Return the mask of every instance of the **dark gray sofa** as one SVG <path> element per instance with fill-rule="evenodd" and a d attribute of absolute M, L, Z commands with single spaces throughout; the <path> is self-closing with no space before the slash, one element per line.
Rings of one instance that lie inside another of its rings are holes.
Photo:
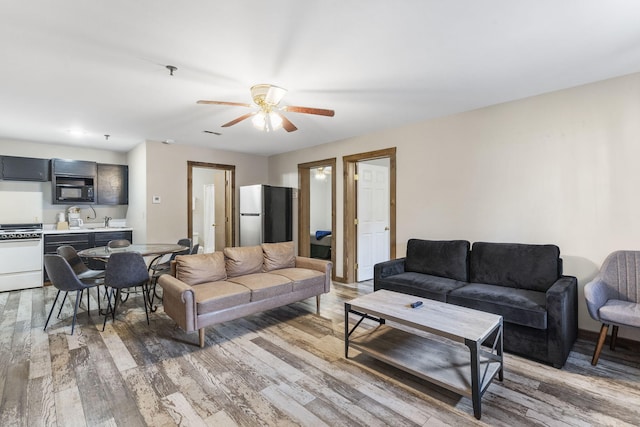
<path fill-rule="evenodd" d="M 575 277 L 562 275 L 562 261 L 559 248 L 554 245 L 545 245 L 475 242 L 471 248 L 470 242 L 462 240 L 438 241 L 409 239 L 406 257 L 377 264 L 374 268 L 374 290 L 385 289 L 414 295 L 502 315 L 504 323 L 504 350 L 560 368 L 564 365 L 577 336 L 577 281 Z"/>

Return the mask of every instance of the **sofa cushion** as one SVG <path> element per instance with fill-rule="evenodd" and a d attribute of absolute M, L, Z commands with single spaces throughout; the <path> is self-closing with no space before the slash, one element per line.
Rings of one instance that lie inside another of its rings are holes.
<path fill-rule="evenodd" d="M 283 276 L 270 273 L 255 273 L 246 275 L 229 278 L 228 281 L 242 285 L 251 290 L 251 301 L 258 301 L 278 296 L 283 294 L 292 292 L 293 286 L 293 282 L 289 279 Z"/>
<path fill-rule="evenodd" d="M 224 256 L 222 252 L 216 252 L 212 253 L 191 255 L 180 255 L 175 258 L 176 264 L 176 278 L 192 286 L 202 283 L 219 281 L 227 279 Z"/>
<path fill-rule="evenodd" d="M 560 249 L 554 245 L 542 245 L 475 242 L 470 255 L 470 282 L 490 284 L 546 292 L 560 276 Z"/>
<path fill-rule="evenodd" d="M 453 290 L 465 286 L 467 282 L 463 282 L 441 277 L 419 273 L 411 272 L 405 272 L 378 280 L 376 284 L 375 290 L 384 289 L 427 298 L 443 302 L 447 302 L 447 294 Z"/>
<path fill-rule="evenodd" d="M 249 246 L 247 247 L 226 247 L 223 251 L 226 258 L 226 272 L 228 277 L 232 277 L 261 272 L 263 263 L 263 251 L 261 246 Z"/>
<path fill-rule="evenodd" d="M 470 246 L 469 242 L 464 240 L 438 241 L 415 239 L 409 239 L 407 246 L 407 252 L 405 262 L 405 271 L 432 275 L 462 281 L 468 281 L 468 255 Z"/>
<path fill-rule="evenodd" d="M 262 248 L 264 256 L 263 267 L 263 272 L 269 272 L 278 269 L 295 267 L 295 249 L 294 242 L 271 243 L 262 243 Z"/>
<path fill-rule="evenodd" d="M 472 283 L 452 291 L 447 297 L 447 302 L 466 307 L 496 314 L 503 316 L 504 321 L 538 329 L 547 329 L 546 295 L 542 292 L 486 284 Z"/>
<path fill-rule="evenodd" d="M 238 284 L 225 281 L 218 281 L 199 284 L 193 287 L 197 309 L 197 314 L 199 315 L 229 308 L 235 307 L 239 305 L 249 303 L 251 299 L 251 293 L 250 289 Z"/>
<path fill-rule="evenodd" d="M 325 282 L 325 274 L 319 271 L 303 268 L 284 268 L 270 273 L 283 276 L 293 281 L 293 289 L 294 291 L 308 288 L 316 286 L 323 286 Z"/>

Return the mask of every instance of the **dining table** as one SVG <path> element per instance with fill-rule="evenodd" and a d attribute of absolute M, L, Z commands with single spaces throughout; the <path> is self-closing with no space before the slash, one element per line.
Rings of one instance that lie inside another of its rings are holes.
<path fill-rule="evenodd" d="M 189 246 L 184 246 L 177 244 L 155 243 L 136 243 L 125 247 L 111 248 L 104 246 L 88 248 L 78 252 L 79 257 L 97 259 L 107 263 L 110 256 L 115 253 L 128 252 L 138 252 L 144 257 L 154 257 L 148 265 L 149 271 L 153 270 L 164 256 L 189 250 Z M 154 280 L 153 287 L 149 289 L 149 297 L 148 302 L 150 310 L 154 312 L 158 309 L 153 306 L 153 298 L 162 299 L 156 293 L 156 284 Z"/>

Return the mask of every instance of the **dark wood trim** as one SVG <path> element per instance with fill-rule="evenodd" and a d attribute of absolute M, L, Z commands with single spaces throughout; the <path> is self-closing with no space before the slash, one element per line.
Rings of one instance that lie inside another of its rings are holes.
<path fill-rule="evenodd" d="M 335 157 L 322 160 L 298 164 L 299 187 L 298 204 L 298 253 L 302 256 L 310 256 L 309 226 L 310 228 L 310 170 L 313 168 L 330 166 L 332 168 L 331 179 L 331 189 L 332 193 L 331 200 L 331 220 L 332 226 L 331 253 L 331 260 L 334 266 L 336 250 L 335 248 L 336 236 L 336 167 L 337 161 Z M 332 269 L 332 280 L 336 280 L 335 268 Z"/>
<path fill-rule="evenodd" d="M 187 235 L 191 237 L 193 230 L 193 222 L 191 210 L 193 191 L 192 192 L 193 168 L 195 167 L 215 169 L 225 171 L 225 246 L 233 246 L 235 241 L 235 165 L 229 165 L 203 162 L 193 161 L 187 161 L 188 172 L 187 183 Z"/>
<path fill-rule="evenodd" d="M 356 280 L 355 268 L 357 256 L 357 232 L 355 221 L 357 214 L 357 207 L 355 202 L 357 198 L 357 187 L 355 179 L 357 163 L 361 161 L 390 158 L 389 184 L 390 228 L 390 259 L 396 259 L 396 172 L 397 168 L 396 161 L 396 146 L 391 148 L 356 154 L 343 157 L 344 215 L 344 226 L 345 241 L 343 251 L 343 275 L 346 282 L 350 283 Z"/>
<path fill-rule="evenodd" d="M 624 338 L 617 337 L 615 345 L 622 348 L 640 353 L 640 341 Z M 580 329 L 578 331 L 578 338 L 587 341 L 593 342 L 594 348 L 597 343 L 599 336 L 599 332 L 592 331 Z M 610 338 L 609 334 L 606 339 L 604 344 L 610 343 Z"/>

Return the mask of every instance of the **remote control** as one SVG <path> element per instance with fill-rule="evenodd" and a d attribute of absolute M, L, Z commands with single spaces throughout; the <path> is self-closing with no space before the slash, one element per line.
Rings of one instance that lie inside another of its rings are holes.
<path fill-rule="evenodd" d="M 411 307 L 414 308 L 420 307 L 423 303 L 422 301 L 417 301 L 413 303 L 411 303 Z"/>

